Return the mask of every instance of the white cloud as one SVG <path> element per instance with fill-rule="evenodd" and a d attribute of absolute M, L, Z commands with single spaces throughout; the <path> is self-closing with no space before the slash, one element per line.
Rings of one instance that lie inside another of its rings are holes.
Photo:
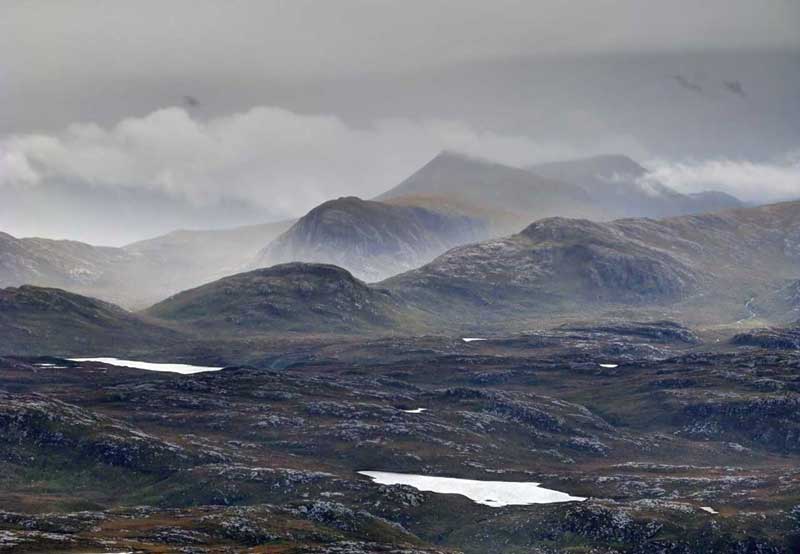
<path fill-rule="evenodd" d="M 569 144 L 535 142 L 529 138 L 476 130 L 461 122 L 437 120 L 419 121 L 400 118 L 380 119 L 367 128 L 351 127 L 335 116 L 300 114 L 274 107 L 255 107 L 248 111 L 207 120 L 194 119 L 182 107 L 158 110 L 143 117 L 125 119 L 107 129 L 94 124 L 73 124 L 60 133 L 16 135 L 0 141 L 0 187 L 47 187 L 49 183 L 78 183 L 98 188 L 117 187 L 146 189 L 164 193 L 197 206 L 210 206 L 222 200 L 245 201 L 262 207 L 271 214 L 298 215 L 329 198 L 342 195 L 374 196 L 396 184 L 444 148 L 516 165 L 573 156 L 582 153 Z M 631 140 L 623 138 L 609 141 L 621 147 L 636 147 Z"/>
<path fill-rule="evenodd" d="M 734 195 L 743 200 L 760 203 L 800 198 L 800 158 L 795 154 L 790 153 L 771 163 L 757 163 L 752 161 L 723 159 L 692 162 L 679 162 L 657 161 L 648 164 L 651 169 L 644 181 L 659 182 L 683 192 L 696 192 L 712 189 L 721 190 Z"/>

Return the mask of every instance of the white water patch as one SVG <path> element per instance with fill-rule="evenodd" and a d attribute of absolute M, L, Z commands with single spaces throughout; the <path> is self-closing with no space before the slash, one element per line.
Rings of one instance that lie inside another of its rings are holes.
<path fill-rule="evenodd" d="M 414 409 L 406 409 L 400 410 L 405 413 L 412 414 L 419 414 L 424 412 L 428 410 L 425 408 L 416 408 Z"/>
<path fill-rule="evenodd" d="M 600 363 L 599 366 L 603 368 L 617 368 L 618 366 L 618 364 L 605 363 Z"/>
<path fill-rule="evenodd" d="M 706 506 L 700 507 L 700 509 L 710 514 L 715 515 L 719 513 L 719 512 L 710 507 Z"/>
<path fill-rule="evenodd" d="M 168 363 L 156 363 L 140 361 L 124 360 L 111 357 L 100 357 L 96 358 L 72 358 L 71 361 L 82 362 L 97 362 L 115 366 L 133 368 L 151 371 L 164 372 L 169 372 L 183 374 L 192 374 L 204 372 L 219 371 L 223 367 L 194 366 L 196 365 Z"/>
<path fill-rule="evenodd" d="M 586 498 L 570 496 L 569 494 L 540 487 L 538 483 L 529 482 L 485 481 L 374 471 L 360 471 L 357 473 L 372 478 L 376 484 L 391 485 L 408 485 L 418 490 L 444 494 L 457 494 L 465 496 L 477 503 L 493 507 L 498 507 L 514 505 L 544 504 L 586 500 Z"/>
<path fill-rule="evenodd" d="M 483 338 L 476 338 L 472 337 L 470 338 L 462 338 L 462 341 L 466 343 L 468 343 L 478 341 L 485 341 L 489 339 Z"/>

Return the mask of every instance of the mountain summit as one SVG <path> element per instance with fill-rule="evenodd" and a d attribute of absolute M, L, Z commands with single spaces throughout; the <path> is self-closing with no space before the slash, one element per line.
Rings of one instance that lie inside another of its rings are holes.
<path fill-rule="evenodd" d="M 533 174 L 528 171 L 481 159 L 444 151 L 398 185 L 377 197 L 378 200 L 396 203 L 413 203 L 416 198 L 424 205 L 435 205 L 437 201 L 459 200 L 475 213 L 483 213 L 502 220 L 504 230 L 518 230 L 531 220 L 554 215 L 595 218 L 601 215 L 592 204 L 591 196 L 580 187 L 573 184 Z"/>
<path fill-rule="evenodd" d="M 359 278 L 369 281 L 376 281 L 420 266 L 454 246 L 484 239 L 488 236 L 487 225 L 481 220 L 471 217 L 418 207 L 396 206 L 374 201 L 367 201 L 354 197 L 345 197 L 326 202 L 316 207 L 260 252 L 254 265 L 264 266 L 295 261 L 335 264 L 349 270 Z"/>

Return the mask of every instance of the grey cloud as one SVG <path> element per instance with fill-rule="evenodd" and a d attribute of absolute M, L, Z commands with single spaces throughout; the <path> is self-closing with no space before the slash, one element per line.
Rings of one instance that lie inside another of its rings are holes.
<path fill-rule="evenodd" d="M 220 2 L 213 0 L 143 0 L 114 3 L 113 9 L 100 0 L 77 0 L 69 2 L 4 1 L 0 21 L 0 120 L 9 121 L 15 112 L 42 111 L 36 99 L 56 95 L 62 105 L 71 94 L 81 94 L 79 104 L 93 106 L 99 117 L 104 105 L 117 101 L 135 110 L 144 102 L 148 109 L 173 104 L 175 85 L 189 87 L 193 95 L 220 97 L 220 105 L 240 87 L 251 91 L 254 96 L 238 106 L 281 103 L 273 96 L 323 86 L 333 80 L 387 77 L 441 68 L 455 64 L 528 58 L 549 59 L 566 56 L 607 55 L 627 56 L 671 52 L 799 50 L 800 42 L 795 23 L 800 19 L 800 3 L 777 0 L 727 0 L 644 2 L 637 0 L 597 0 L 590 2 L 566 2 L 554 0 L 338 0 L 334 2 L 306 0 L 259 0 Z M 51 119 L 70 106 L 49 106 L 43 115 Z M 27 121 L 41 121 L 33 113 Z M 141 111 L 114 114 L 120 117 Z"/>
<path fill-rule="evenodd" d="M 652 161 L 648 163 L 650 171 L 643 181 L 660 182 L 684 192 L 698 192 L 711 189 L 722 190 L 748 202 L 761 203 L 800 199 L 800 158 L 794 153 L 790 153 L 772 162 L 755 162 L 748 160 L 723 159 L 681 162 L 663 161 Z"/>
<path fill-rule="evenodd" d="M 638 152 L 638 144 L 625 137 L 610 136 L 593 150 L 558 141 L 538 142 L 524 136 L 477 130 L 460 121 L 431 119 L 383 118 L 364 126 L 350 126 L 335 116 L 302 114 L 275 107 L 258 107 L 242 112 L 209 119 L 194 118 L 185 108 L 173 107 L 135 118 L 127 118 L 107 128 L 93 124 L 74 124 L 59 133 L 13 135 L 0 142 L 0 201 L 16 214 L 3 230 L 11 233 L 32 232 L 22 222 L 34 220 L 45 235 L 49 219 L 30 217 L 35 213 L 72 212 L 64 207 L 64 198 L 79 198 L 84 222 L 97 220 L 96 228 L 85 227 L 81 238 L 94 232 L 104 241 L 131 241 L 130 233 L 120 231 L 115 238 L 101 223 L 107 214 L 122 209 L 141 216 L 135 231 L 139 239 L 163 231 L 163 227 L 195 222 L 201 226 L 220 226 L 296 216 L 335 196 L 354 195 L 369 198 L 393 186 L 445 148 L 516 165 L 603 152 L 607 148 Z M 159 204 L 162 216 L 152 219 L 148 206 Z"/>
<path fill-rule="evenodd" d="M 800 51 L 800 2 L 729 0 L 654 2 L 607 0 L 572 2 L 532 0 L 441 0 L 233 1 L 191 0 L 118 2 L 111 8 L 102 1 L 42 2 L 7 0 L 0 10 L 0 230 L 50 235 L 50 224 L 62 217 L 58 236 L 99 234 L 102 207 L 127 202 L 127 213 L 146 236 L 167 226 L 217 226 L 297 215 L 317 201 L 341 194 L 371 195 L 393 185 L 444 146 L 516 164 L 616 151 L 640 159 L 735 159 L 770 165 L 769 157 L 797 146 Z M 77 197 L 93 215 L 72 226 L 57 206 Z M 731 77 L 747 86 L 747 103 L 734 101 L 736 91 L 721 82 Z M 691 88 L 681 93 L 674 75 L 684 76 Z M 158 219 L 143 217 L 156 205 L 163 206 Z"/>

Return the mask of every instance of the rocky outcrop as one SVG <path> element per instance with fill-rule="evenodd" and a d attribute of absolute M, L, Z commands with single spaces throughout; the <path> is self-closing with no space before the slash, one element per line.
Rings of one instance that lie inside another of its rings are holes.
<path fill-rule="evenodd" d="M 800 327 L 788 327 L 786 328 L 763 328 L 737 334 L 731 339 L 731 343 L 738 346 L 748 346 L 769 349 L 777 349 L 800 350 Z"/>

